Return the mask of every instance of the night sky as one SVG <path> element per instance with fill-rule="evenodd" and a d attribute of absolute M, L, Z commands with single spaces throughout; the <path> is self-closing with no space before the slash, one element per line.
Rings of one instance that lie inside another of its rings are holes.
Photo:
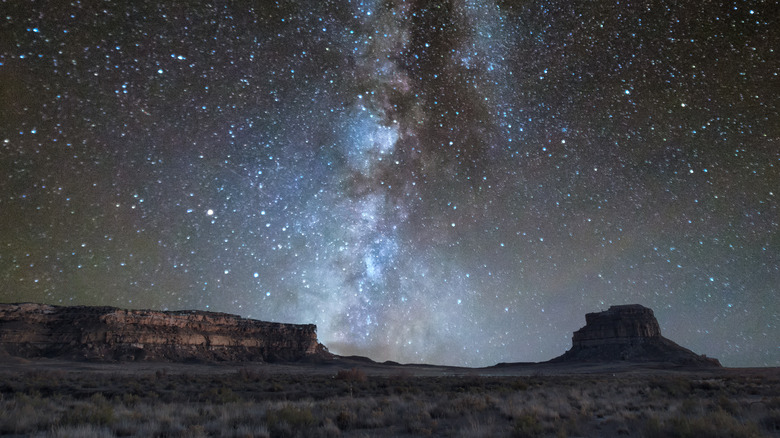
<path fill-rule="evenodd" d="M 176 2 L 171 0 L 58 2 L 2 0 L 0 20 L 0 301 L 222 311 L 264 320 L 317 324 L 319 339 L 337 354 L 361 354 L 377 360 L 479 366 L 511 361 L 542 361 L 560 355 L 571 346 L 571 333 L 585 324 L 584 313 L 636 302 L 654 309 L 665 336 L 698 353 L 719 358 L 727 366 L 780 366 L 780 25 L 776 2 L 748 1 L 454 0 L 446 1 L 356 0 Z"/>

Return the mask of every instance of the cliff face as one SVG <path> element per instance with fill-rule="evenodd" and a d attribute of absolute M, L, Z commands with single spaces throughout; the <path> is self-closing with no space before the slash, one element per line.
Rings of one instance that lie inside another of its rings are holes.
<path fill-rule="evenodd" d="M 585 346 L 598 345 L 606 343 L 624 343 L 647 338 L 657 338 L 661 336 L 660 328 L 652 310 L 640 305 L 611 306 L 607 311 L 586 314 L 586 326 L 573 333 L 573 346 Z"/>
<path fill-rule="evenodd" d="M 109 307 L 94 307 L 84 306 L 64 307 L 25 303 L 21 304 L 0 304 L 0 348 L 9 354 L 22 357 L 61 357 L 96 360 L 205 361 L 293 361 L 311 357 L 323 357 L 328 355 L 327 350 L 317 341 L 315 325 L 281 324 L 248 319 L 229 314 L 198 311 L 170 311 L 126 310 Z"/>
<path fill-rule="evenodd" d="M 615 361 L 656 362 L 674 365 L 711 367 L 720 365 L 716 359 L 698 355 L 691 351 L 682 347 L 661 335 L 661 330 L 652 310 L 640 305 L 611 306 L 607 311 L 586 314 L 586 325 L 573 333 L 573 344 L 571 349 L 551 362 L 608 362 Z"/>

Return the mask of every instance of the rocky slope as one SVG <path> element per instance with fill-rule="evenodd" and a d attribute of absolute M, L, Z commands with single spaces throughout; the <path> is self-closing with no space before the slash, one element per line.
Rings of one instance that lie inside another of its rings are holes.
<path fill-rule="evenodd" d="M 63 307 L 40 304 L 24 303 L 20 304 L 0 304 L 0 350 L 13 356 L 30 358 L 45 357 L 114 361 L 120 360 L 181 361 L 293 361 L 304 359 L 328 357 L 329 353 L 317 340 L 315 325 L 280 324 L 249 319 L 229 314 L 199 311 L 171 311 L 125 310 L 116 308 L 83 306 Z"/>
<path fill-rule="evenodd" d="M 586 325 L 573 333 L 573 347 L 561 356 L 554 359 L 550 362 L 606 362 L 619 361 L 667 363 L 673 365 L 712 367 L 719 367 L 720 363 L 715 359 L 702 356 L 682 347 L 661 335 L 661 330 L 652 310 L 640 305 L 621 305 L 610 307 L 607 311 L 586 314 Z"/>

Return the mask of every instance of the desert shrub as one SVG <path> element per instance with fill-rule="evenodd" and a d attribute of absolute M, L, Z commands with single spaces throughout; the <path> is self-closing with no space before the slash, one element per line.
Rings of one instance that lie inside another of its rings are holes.
<path fill-rule="evenodd" d="M 110 404 L 106 403 L 97 404 L 93 403 L 86 403 L 73 406 L 64 413 L 61 419 L 62 424 L 67 425 L 80 425 L 84 424 L 97 425 L 109 425 L 113 423 L 114 419 L 114 409 Z"/>
<path fill-rule="evenodd" d="M 696 413 L 700 413 L 701 409 L 701 400 L 694 398 L 686 398 L 681 404 L 679 409 L 681 413 L 687 415 L 691 415 Z"/>
<path fill-rule="evenodd" d="M 780 397 L 774 397 L 767 399 L 765 402 L 768 409 L 772 410 L 776 409 L 780 410 Z"/>
<path fill-rule="evenodd" d="M 525 412 L 519 415 L 514 418 L 512 432 L 514 437 L 522 438 L 529 437 L 538 437 L 543 431 L 543 427 L 541 423 L 534 414 Z"/>
<path fill-rule="evenodd" d="M 585 420 L 582 418 L 569 418 L 564 421 L 560 421 L 556 423 L 557 433 L 557 437 L 583 436 L 582 425 L 579 420 Z"/>
<path fill-rule="evenodd" d="M 303 430 L 313 427 L 316 423 L 315 418 L 310 408 L 297 407 L 290 404 L 283 404 L 280 408 L 274 409 L 269 409 L 266 413 L 266 421 L 273 435 L 286 436 L 291 436 L 294 432 Z"/>
<path fill-rule="evenodd" d="M 751 423 L 743 424 L 723 410 L 718 411 L 701 417 L 675 416 L 661 423 L 655 418 L 649 419 L 645 424 L 643 437 L 650 438 L 662 437 L 671 438 L 725 437 L 734 438 L 746 438 L 762 436 L 756 424 Z"/>
<path fill-rule="evenodd" d="M 285 387 L 282 383 L 278 382 L 274 382 L 265 390 L 268 392 L 274 393 L 279 392 L 283 392 L 285 391 Z"/>
<path fill-rule="evenodd" d="M 643 428 L 643 432 L 642 436 L 645 438 L 664 438 L 665 436 L 664 429 L 662 424 L 658 417 L 652 416 L 644 420 Z"/>
<path fill-rule="evenodd" d="M 762 424 L 764 428 L 770 432 L 775 433 L 780 432 L 780 410 L 772 409 L 762 420 Z"/>
<path fill-rule="evenodd" d="M 670 397 L 677 398 L 685 396 L 691 393 L 692 389 L 691 383 L 686 377 L 677 377 L 671 378 L 672 377 L 661 380 L 657 380 L 650 385 L 663 393 L 661 397 Z"/>
<path fill-rule="evenodd" d="M 430 411 L 430 416 L 435 419 L 444 419 L 455 418 L 464 414 L 459 412 L 453 400 L 447 399 L 441 401 L 434 406 Z"/>
<path fill-rule="evenodd" d="M 207 437 L 208 435 L 205 430 L 205 426 L 198 424 L 192 424 L 187 426 L 183 433 L 185 435 L 192 438 Z M 245 435 L 248 436 L 253 436 L 251 435 Z"/>
<path fill-rule="evenodd" d="M 101 426 L 97 426 L 89 424 L 83 424 L 76 426 L 61 426 L 53 429 L 50 436 L 53 438 L 111 438 L 115 436 L 108 428 Z"/>
<path fill-rule="evenodd" d="M 266 379 L 266 374 L 264 371 L 248 368 L 242 368 L 237 371 L 237 376 L 242 380 L 246 382 L 258 382 Z"/>
<path fill-rule="evenodd" d="M 425 436 L 431 435 L 437 423 L 431 416 L 429 412 L 428 405 L 418 400 L 409 400 L 403 399 L 398 401 L 393 417 L 402 423 L 408 433 Z"/>
<path fill-rule="evenodd" d="M 260 426 L 254 427 L 246 425 L 239 425 L 235 430 L 233 436 L 237 438 L 270 438 L 270 433 L 265 426 Z"/>
<path fill-rule="evenodd" d="M 498 430 L 502 428 L 495 423 L 495 417 L 489 416 L 473 415 L 469 415 L 464 419 L 466 420 L 464 425 L 460 430 L 458 436 L 464 438 L 492 438 L 498 436 L 507 436 L 507 430 Z"/>
<path fill-rule="evenodd" d="M 388 424 L 387 419 L 385 412 L 382 408 L 378 407 L 372 410 L 369 414 L 361 419 L 361 426 L 368 428 L 378 428 Z"/>
<path fill-rule="evenodd" d="M 336 424 L 340 430 L 347 430 L 353 427 L 357 421 L 357 415 L 347 409 L 340 411 L 336 417 Z"/>
<path fill-rule="evenodd" d="M 60 418 L 60 423 L 65 426 L 91 425 L 102 426 L 111 425 L 115 419 L 115 414 L 113 405 L 108 401 L 102 393 L 95 393 L 88 399 L 84 401 L 72 402 L 67 408 Z"/>
<path fill-rule="evenodd" d="M 114 433 L 118 436 L 139 436 L 138 433 L 140 419 L 127 415 L 116 418 L 112 425 L 112 429 Z"/>
<path fill-rule="evenodd" d="M 711 379 L 707 379 L 692 383 L 692 388 L 697 389 L 704 391 L 712 391 L 719 390 L 721 387 L 720 382 Z"/>
<path fill-rule="evenodd" d="M 527 391 L 530 387 L 528 383 L 524 380 L 519 379 L 511 382 L 508 386 L 512 391 Z"/>
<path fill-rule="evenodd" d="M 721 409 L 730 414 L 734 415 L 740 410 L 740 406 L 734 401 L 725 395 L 721 395 L 717 401 L 717 406 Z"/>
<path fill-rule="evenodd" d="M 353 382 L 364 382 L 368 379 L 364 371 L 358 368 L 352 368 L 350 369 L 344 369 L 338 371 L 335 377 L 337 380 L 341 380 Z"/>
<path fill-rule="evenodd" d="M 140 404 L 141 399 L 138 395 L 129 393 L 124 393 L 121 397 L 117 397 L 118 401 L 129 407 L 131 407 L 136 406 L 139 402 Z"/>
<path fill-rule="evenodd" d="M 214 403 L 222 404 L 231 403 L 235 403 L 241 401 L 241 397 L 233 392 L 230 388 L 222 387 L 212 388 L 205 392 L 202 396 L 202 400 Z"/>
<path fill-rule="evenodd" d="M 319 429 L 319 434 L 317 435 L 327 438 L 335 438 L 341 436 L 341 430 L 333 423 L 334 422 L 327 417 L 323 422 Z"/>
<path fill-rule="evenodd" d="M 20 434 L 32 432 L 39 429 L 45 429 L 57 422 L 56 412 L 53 406 L 47 406 L 42 403 L 31 404 L 24 401 L 27 396 L 23 395 L 14 400 L 8 401 L 0 401 L 0 435 L 11 434 Z"/>
<path fill-rule="evenodd" d="M 466 394 L 454 398 L 446 399 L 438 403 L 430 412 L 431 418 L 452 418 L 461 417 L 476 412 L 482 412 L 488 409 L 490 405 L 488 397 Z"/>

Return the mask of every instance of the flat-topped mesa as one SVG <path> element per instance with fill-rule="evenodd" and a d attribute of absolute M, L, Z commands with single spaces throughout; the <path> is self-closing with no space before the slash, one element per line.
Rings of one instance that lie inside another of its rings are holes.
<path fill-rule="evenodd" d="M 620 305 L 612 306 L 606 311 L 586 314 L 586 326 L 573 333 L 573 345 L 587 346 L 592 345 L 599 345 L 607 343 L 630 343 L 646 338 L 655 338 L 661 336 L 660 327 L 652 310 L 643 306 L 634 304 L 635 305 Z"/>
<path fill-rule="evenodd" d="M 571 349 L 550 362 L 610 362 L 619 361 L 663 363 L 678 366 L 706 367 L 721 366 L 717 360 L 696 354 L 663 337 L 658 323 L 652 310 L 640 304 L 611 306 L 607 311 L 586 314 L 586 325 L 573 334 Z"/>
<path fill-rule="evenodd" d="M 98 360 L 201 361 L 294 361 L 311 357 L 326 357 L 327 351 L 317 340 L 315 325 L 284 324 L 253 320 L 230 314 L 200 311 L 173 311 L 127 310 L 110 307 L 73 306 L 65 307 L 28 303 L 18 304 L 0 304 L 0 349 L 11 355 L 28 358 L 51 357 Z"/>

